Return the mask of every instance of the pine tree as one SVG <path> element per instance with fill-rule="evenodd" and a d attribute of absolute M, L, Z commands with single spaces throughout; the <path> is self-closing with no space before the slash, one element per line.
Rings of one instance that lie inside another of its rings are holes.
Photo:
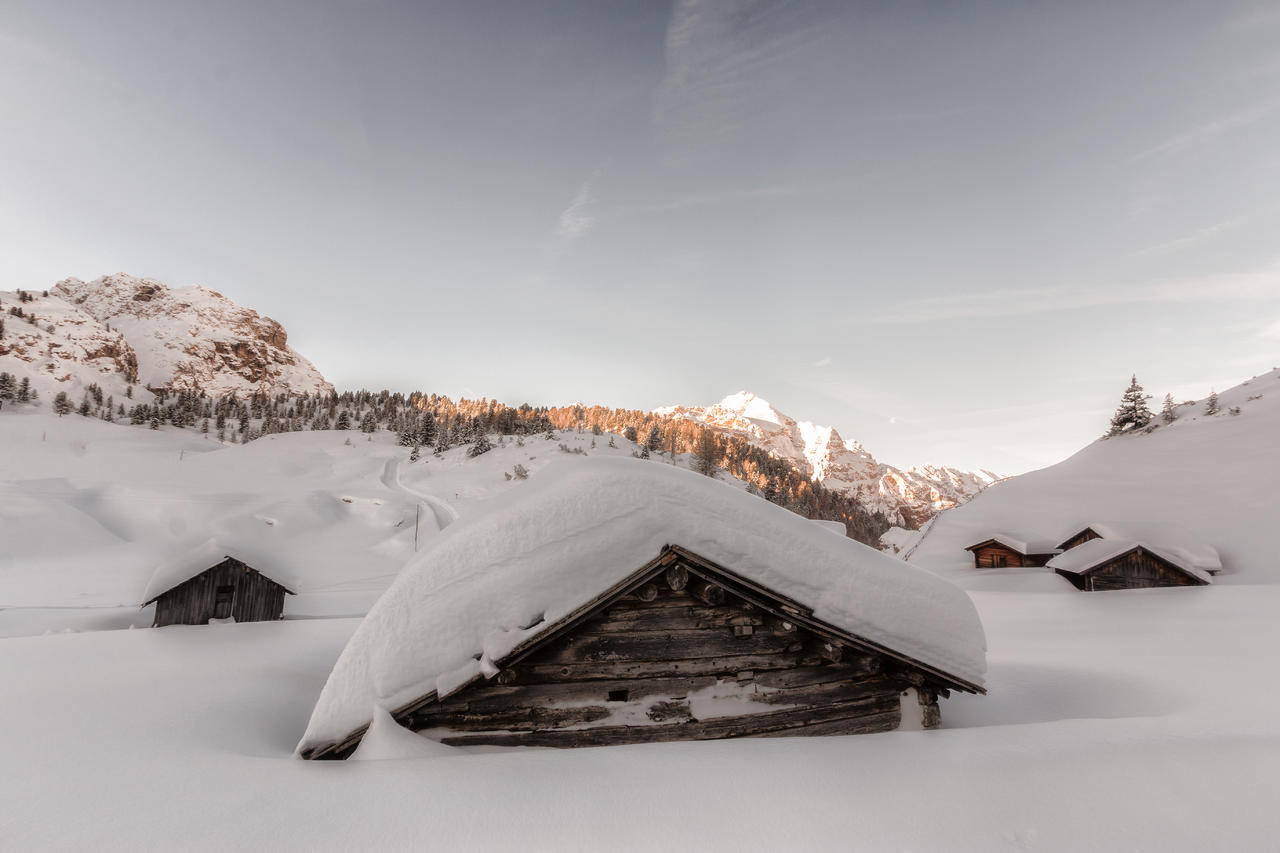
<path fill-rule="evenodd" d="M 1176 406 L 1171 394 L 1166 394 L 1163 403 L 1163 407 L 1161 413 L 1161 418 L 1164 424 L 1170 424 L 1177 419 Z"/>
<path fill-rule="evenodd" d="M 1215 415 L 1220 411 L 1218 397 L 1216 391 L 1211 389 L 1211 392 L 1206 402 L 1206 406 L 1204 412 L 1207 415 Z"/>
<path fill-rule="evenodd" d="M 59 416 L 64 416 L 72 411 L 73 407 L 69 400 L 65 391 L 59 391 L 55 396 L 53 403 L 53 410 Z"/>
<path fill-rule="evenodd" d="M 351 420 L 348 410 L 343 409 L 338 416 L 335 429 L 340 430 L 349 430 L 351 425 Z"/>
<path fill-rule="evenodd" d="M 489 441 L 487 433 L 481 432 L 476 438 L 467 453 L 468 457 L 474 458 L 491 450 L 493 445 Z"/>
<path fill-rule="evenodd" d="M 1111 421 L 1108 436 L 1114 436 L 1129 431 L 1139 430 L 1147 426 L 1151 421 L 1153 416 L 1145 401 L 1150 397 L 1144 394 L 1142 386 L 1138 383 L 1135 374 L 1131 379 L 1131 383 L 1122 396 L 1122 401 Z"/>
<path fill-rule="evenodd" d="M 376 416 L 371 408 L 363 417 L 360 424 L 360 432 L 370 434 L 376 431 L 378 425 Z"/>
<path fill-rule="evenodd" d="M 14 378 L 8 372 L 0 372 L 0 400 L 13 400 L 15 396 Z"/>
<path fill-rule="evenodd" d="M 420 447 L 418 445 L 414 445 L 410 453 L 409 458 L 409 462 L 412 463 L 419 461 L 421 455 L 420 451 Z"/>
<path fill-rule="evenodd" d="M 636 443 L 638 439 L 638 434 L 636 428 L 633 426 L 627 425 L 623 432 L 623 437 L 627 440 L 633 443 Z"/>
<path fill-rule="evenodd" d="M 717 463 L 720 457 L 720 451 L 714 431 L 703 427 L 701 431 L 694 449 L 694 470 L 709 477 L 715 477 L 718 467 Z"/>
<path fill-rule="evenodd" d="M 662 437 L 659 428 L 655 425 L 651 429 L 647 436 L 645 443 L 645 448 L 651 452 L 656 451 L 661 447 L 662 441 Z"/>

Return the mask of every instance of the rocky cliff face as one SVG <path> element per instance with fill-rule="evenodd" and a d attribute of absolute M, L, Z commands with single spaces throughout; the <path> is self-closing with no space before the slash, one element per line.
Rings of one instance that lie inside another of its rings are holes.
<path fill-rule="evenodd" d="M 6 333 L 0 340 L 0 365 L 10 372 L 33 376 L 50 390 L 71 390 L 94 381 L 105 387 L 135 383 L 149 388 L 200 389 L 213 396 L 234 392 L 304 393 L 329 392 L 333 389 L 314 366 L 288 346 L 286 333 L 278 322 L 238 305 L 217 292 L 197 286 L 173 289 L 158 281 L 117 274 L 86 282 L 70 277 L 24 303 L 13 293 L 0 292 L 0 310 L 5 311 Z M 8 313 L 14 306 L 23 312 L 23 318 Z"/>
<path fill-rule="evenodd" d="M 748 392 L 740 392 L 710 407 L 668 407 L 660 413 L 699 421 L 724 432 L 738 434 L 777 457 L 787 459 L 812 478 L 828 488 L 857 498 L 870 510 L 882 511 L 894 524 L 916 528 L 939 511 L 962 503 L 999 477 L 989 471 L 967 472 L 940 466 L 913 467 L 904 471 L 878 462 L 860 443 L 842 438 L 836 429 L 794 419 L 776 410 L 767 401 Z"/>

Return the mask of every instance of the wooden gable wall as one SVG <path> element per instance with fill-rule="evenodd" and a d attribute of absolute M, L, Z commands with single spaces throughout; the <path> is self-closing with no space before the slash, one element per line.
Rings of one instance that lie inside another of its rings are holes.
<path fill-rule="evenodd" d="M 1050 555 L 1023 555 L 1008 547 L 996 542 L 990 542 L 981 545 L 973 549 L 976 568 L 1023 567 L 1035 567 L 1045 565 Z"/>
<path fill-rule="evenodd" d="M 1065 551 L 1091 540 L 1101 538 L 1099 535 L 1090 528 L 1086 528 L 1061 544 L 1061 549 Z"/>
<path fill-rule="evenodd" d="M 399 718 L 402 724 L 452 745 L 531 745 L 565 747 L 643 742 L 805 734 L 846 734 L 886 731 L 899 727 L 901 695 L 914 687 L 925 727 L 939 725 L 938 688 L 898 661 L 831 642 L 676 566 L 654 581 L 644 583 L 499 673 L 494 680 L 475 683 L 440 701 L 434 699 Z"/>
<path fill-rule="evenodd" d="M 283 618 L 285 588 L 238 560 L 229 557 L 208 570 L 162 594 L 156 601 L 155 626 L 178 624 L 207 624 L 211 618 L 234 618 L 236 622 L 270 621 Z"/>
<path fill-rule="evenodd" d="M 1079 589 L 1094 591 L 1204 585 L 1205 582 L 1185 572 L 1143 548 L 1138 547 L 1107 562 L 1095 569 L 1081 575 L 1064 574 Z"/>

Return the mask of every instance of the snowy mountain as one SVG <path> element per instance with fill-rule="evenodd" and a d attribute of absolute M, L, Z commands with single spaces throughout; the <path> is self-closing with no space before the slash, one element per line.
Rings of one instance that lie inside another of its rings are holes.
<path fill-rule="evenodd" d="M 844 440 L 834 428 L 797 420 L 781 412 L 759 396 L 745 391 L 729 396 L 711 407 L 666 407 L 655 411 L 659 414 L 701 422 L 723 432 L 741 436 L 775 456 L 788 460 L 812 479 L 837 492 L 855 497 L 869 510 L 882 512 L 895 524 L 915 528 L 940 511 L 963 503 L 1000 477 L 989 471 L 968 472 L 941 466 L 911 467 L 905 471 L 877 461 L 858 441 Z"/>
<path fill-rule="evenodd" d="M 157 281 L 116 274 L 86 282 L 70 277 L 43 294 L 30 292 L 25 300 L 16 292 L 0 292 L 5 329 L 0 339 L 0 370 L 32 378 L 41 393 L 64 391 L 75 397 L 83 386 L 96 382 L 110 393 L 119 395 L 129 383 L 151 388 L 200 389 L 213 396 L 262 390 L 272 393 L 332 392 L 332 387 L 312 364 L 289 347 L 285 331 L 278 322 L 238 305 L 217 292 L 198 286 L 172 289 Z"/>
<path fill-rule="evenodd" d="M 1218 394 L 1218 413 L 1207 414 L 1207 400 L 1184 403 L 1176 408 L 1177 419 L 1165 425 L 1158 416 L 1148 428 L 1096 441 L 1057 465 L 1004 480 L 963 506 L 938 515 L 915 546 L 904 549 L 909 562 L 937 571 L 970 588 L 996 588 L 1011 584 L 1071 589 L 1063 580 L 1041 570 L 974 570 L 972 555 L 962 549 L 995 532 L 1045 538 L 1058 542 L 1085 526 L 1101 523 L 1148 526 L 1156 523 L 1173 525 L 1218 550 L 1224 570 L 1214 583 L 1279 583 L 1280 571 L 1273 535 L 1276 483 L 1280 481 L 1280 456 L 1275 441 L 1280 432 L 1280 368 Z"/>

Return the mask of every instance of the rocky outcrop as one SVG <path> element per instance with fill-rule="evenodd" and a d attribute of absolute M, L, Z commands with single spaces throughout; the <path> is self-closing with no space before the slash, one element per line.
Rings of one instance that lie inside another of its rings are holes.
<path fill-rule="evenodd" d="M 238 305 L 217 292 L 197 286 L 173 289 L 158 281 L 117 274 L 86 282 L 70 277 L 42 295 L 0 292 L 0 311 L 4 312 L 5 334 L 0 337 L 0 370 L 30 376 L 47 390 L 67 390 L 95 383 L 113 393 L 126 392 L 129 385 L 180 390 L 197 389 L 214 396 L 229 393 L 330 393 L 333 388 L 309 361 L 289 347 L 286 332 L 279 322 Z"/>

